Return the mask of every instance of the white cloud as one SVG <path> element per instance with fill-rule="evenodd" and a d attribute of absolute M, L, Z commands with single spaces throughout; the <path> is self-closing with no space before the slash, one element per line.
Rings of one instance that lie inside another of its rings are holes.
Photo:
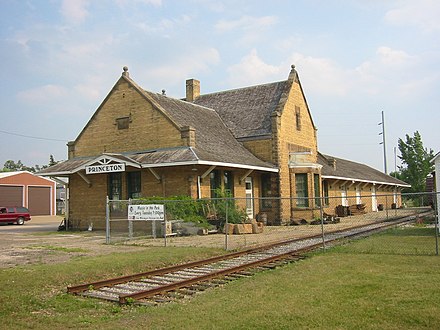
<path fill-rule="evenodd" d="M 159 33 L 164 33 L 173 29 L 177 26 L 180 27 L 186 25 L 192 21 L 191 17 L 187 15 L 183 15 L 179 18 L 173 19 L 164 18 L 158 22 L 149 22 L 145 21 L 134 23 L 135 27 L 148 34 Z"/>
<path fill-rule="evenodd" d="M 241 19 L 235 20 L 220 20 L 216 25 L 215 23 L 215 28 L 220 32 L 227 32 L 238 29 L 249 30 L 255 30 L 259 29 L 273 25 L 277 22 L 277 18 L 275 16 L 253 17 L 245 15 L 240 18 Z"/>
<path fill-rule="evenodd" d="M 149 5 L 157 6 L 158 7 L 162 5 L 162 0 L 115 0 L 115 1 L 119 6 L 123 7 L 127 5 L 128 4 L 137 3 L 141 3 Z"/>
<path fill-rule="evenodd" d="M 437 0 L 420 0 L 418 1 L 405 1 L 403 6 L 388 11 L 385 16 L 385 21 L 391 24 L 402 26 L 411 25 L 419 27 L 423 32 L 438 32 L 440 29 L 440 2 Z"/>
<path fill-rule="evenodd" d="M 239 63 L 231 66 L 227 69 L 229 76 L 230 84 L 237 87 L 240 86 L 251 85 L 265 82 L 273 80 L 281 71 L 280 67 L 275 66 L 265 63 L 258 55 L 256 49 L 252 49 L 250 53 L 242 58 Z"/>
<path fill-rule="evenodd" d="M 178 58 L 174 59 L 174 63 L 166 63 L 162 66 L 158 66 L 148 69 L 146 74 L 149 78 L 149 81 L 154 81 L 156 86 L 169 86 L 175 83 L 179 84 L 189 77 L 193 77 L 197 74 L 210 71 L 210 67 L 219 63 L 220 61 L 220 55 L 217 49 L 213 48 L 201 49 L 194 48 L 191 53 L 183 54 Z"/>
<path fill-rule="evenodd" d="M 344 69 L 332 60 L 327 58 L 317 58 L 299 53 L 294 53 L 290 59 L 290 63 L 294 64 L 299 72 L 302 83 L 306 85 L 305 89 L 312 89 L 314 93 L 324 95 L 346 96 L 353 87 L 353 82 L 355 78 L 352 72 L 348 69 Z"/>
<path fill-rule="evenodd" d="M 66 19 L 68 21 L 72 23 L 82 23 L 89 14 L 87 8 L 89 5 L 89 0 L 63 0 L 61 7 L 61 13 Z"/>
<path fill-rule="evenodd" d="M 48 84 L 43 86 L 27 90 L 21 91 L 17 93 L 17 98 L 22 101 L 29 104 L 36 104 L 40 105 L 62 100 L 68 93 L 67 89 L 65 87 L 57 85 Z"/>
<path fill-rule="evenodd" d="M 380 62 L 384 64 L 385 65 L 400 66 L 408 64 L 415 58 L 409 55 L 404 51 L 391 49 L 390 47 L 383 46 L 378 48 L 376 52 L 379 57 Z"/>

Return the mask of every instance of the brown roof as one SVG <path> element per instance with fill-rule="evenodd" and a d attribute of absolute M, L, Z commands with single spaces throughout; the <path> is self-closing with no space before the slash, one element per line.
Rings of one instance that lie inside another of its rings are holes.
<path fill-rule="evenodd" d="M 360 181 L 371 182 L 382 184 L 387 184 L 405 187 L 410 187 L 410 185 L 404 182 L 386 174 L 366 165 L 348 160 L 318 153 L 318 163 L 322 166 L 321 173 L 323 178 L 330 177 L 341 179 Z M 335 166 L 331 165 L 334 161 Z"/>
<path fill-rule="evenodd" d="M 232 132 L 237 139 L 242 138 L 262 136 L 271 134 L 271 115 L 277 107 L 283 94 L 289 86 L 288 81 L 282 81 L 273 83 L 208 94 L 202 95 L 193 103 L 214 109 L 220 116 L 225 124 Z"/>

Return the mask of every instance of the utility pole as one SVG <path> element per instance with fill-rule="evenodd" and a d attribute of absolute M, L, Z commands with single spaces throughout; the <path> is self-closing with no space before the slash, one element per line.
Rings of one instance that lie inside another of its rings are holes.
<path fill-rule="evenodd" d="M 387 167 L 386 150 L 385 132 L 384 111 L 381 112 L 382 116 L 382 121 L 377 125 L 382 125 L 382 132 L 379 133 L 379 135 L 382 135 L 382 141 L 383 142 L 379 143 L 383 145 L 384 163 L 384 171 L 386 175 L 387 173 Z"/>

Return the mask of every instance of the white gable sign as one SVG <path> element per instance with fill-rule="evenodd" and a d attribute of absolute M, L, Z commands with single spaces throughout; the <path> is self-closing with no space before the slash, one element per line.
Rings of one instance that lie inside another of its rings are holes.
<path fill-rule="evenodd" d="M 97 161 L 98 165 L 90 165 L 85 167 L 86 173 L 87 174 L 112 173 L 113 172 L 124 172 L 125 170 L 125 163 L 112 163 L 111 164 L 112 160 L 107 158 L 103 158 Z"/>

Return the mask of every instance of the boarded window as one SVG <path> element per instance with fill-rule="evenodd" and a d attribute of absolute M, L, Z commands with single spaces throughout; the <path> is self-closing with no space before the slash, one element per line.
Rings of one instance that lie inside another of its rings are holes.
<path fill-rule="evenodd" d="M 118 130 L 125 129 L 129 129 L 130 117 L 121 117 L 116 119 L 116 123 Z"/>

